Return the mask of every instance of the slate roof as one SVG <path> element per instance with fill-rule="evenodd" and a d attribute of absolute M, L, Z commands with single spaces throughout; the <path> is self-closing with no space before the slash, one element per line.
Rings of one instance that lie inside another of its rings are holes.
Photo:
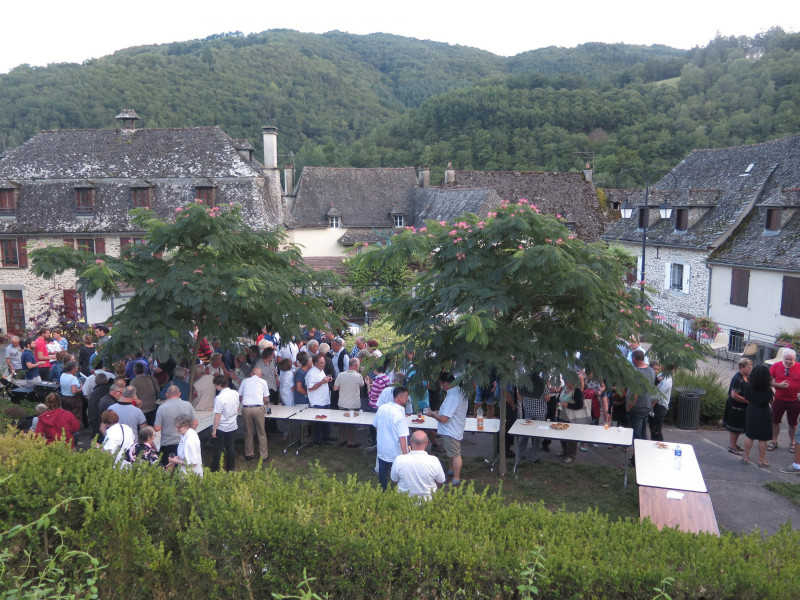
<path fill-rule="evenodd" d="M 759 145 L 770 154 L 770 158 L 777 161 L 777 166 L 754 207 L 733 233 L 708 259 L 709 263 L 755 268 L 800 271 L 800 134 Z M 767 210 L 781 208 L 782 224 L 778 232 L 766 231 Z"/>
<path fill-rule="evenodd" d="M 217 204 L 239 203 L 247 222 L 260 229 L 282 222 L 282 203 L 279 186 L 264 179 L 260 162 L 244 160 L 236 150 L 233 140 L 217 127 L 202 128 L 148 129 L 129 130 L 115 129 L 43 131 L 23 144 L 0 155 L 0 181 L 9 181 L 18 187 L 16 219 L 0 219 L 0 234 L 23 234 L 125 232 L 133 230 L 127 213 L 132 206 L 131 187 L 152 187 L 151 207 L 160 218 L 168 218 L 176 207 L 193 201 L 196 187 L 213 187 Z M 94 214 L 88 217 L 75 217 L 75 187 L 93 187 L 96 191 Z"/>
<path fill-rule="evenodd" d="M 327 227 L 329 214 L 332 208 L 341 211 L 341 224 L 343 228 L 358 227 L 393 227 L 392 215 L 393 211 L 407 215 L 410 221 L 412 217 L 414 192 L 418 186 L 416 171 L 413 167 L 395 168 L 355 168 L 305 167 L 298 182 L 291 218 L 291 225 L 295 227 Z"/>
<path fill-rule="evenodd" d="M 422 225 L 428 219 L 439 221 L 452 221 L 466 213 L 471 213 L 481 216 L 485 216 L 493 208 L 500 204 L 501 199 L 495 191 L 490 189 L 454 189 L 438 188 L 418 188 L 415 192 L 415 225 Z"/>
<path fill-rule="evenodd" d="M 560 214 L 569 222 L 575 222 L 575 231 L 578 237 L 587 241 L 597 241 L 604 229 L 604 220 L 593 185 L 586 181 L 582 173 L 561 173 L 510 171 L 464 171 L 456 170 L 455 181 L 444 186 L 443 189 L 492 189 L 502 199 L 512 202 L 524 198 L 536 204 L 543 213 L 553 215 Z"/>
<path fill-rule="evenodd" d="M 677 183 L 674 192 L 668 193 L 674 186 L 672 176 L 666 175 L 651 188 L 650 207 L 655 209 L 667 195 L 675 208 L 689 208 L 690 226 L 686 232 L 675 232 L 675 213 L 669 221 L 657 219 L 648 230 L 648 243 L 704 251 L 719 248 L 739 226 L 757 205 L 779 205 L 785 202 L 782 189 L 800 187 L 800 136 L 792 136 L 754 145 L 694 151 L 671 171 Z M 633 219 L 620 219 L 603 234 L 604 240 L 637 243 L 642 239 L 635 213 Z M 767 243 L 766 236 L 761 236 L 763 244 L 758 244 L 752 239 L 750 243 L 751 251 L 766 252 L 775 239 Z M 636 205 L 643 206 L 642 195 Z"/>

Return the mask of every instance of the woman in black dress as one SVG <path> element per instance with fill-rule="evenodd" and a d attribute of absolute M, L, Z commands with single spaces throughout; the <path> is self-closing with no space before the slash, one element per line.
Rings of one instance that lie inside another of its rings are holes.
<path fill-rule="evenodd" d="M 745 392 L 749 376 L 752 369 L 752 361 L 743 357 L 739 362 L 739 372 L 734 375 L 730 383 L 728 396 L 723 417 L 723 425 L 729 432 L 729 452 L 734 454 L 741 455 L 743 450 L 738 444 L 739 437 L 745 430 L 745 426 L 747 403 Z"/>
<path fill-rule="evenodd" d="M 748 407 L 746 411 L 746 418 L 745 433 L 746 437 L 744 455 L 741 461 L 747 465 L 754 440 L 758 441 L 759 458 L 758 463 L 759 467 L 769 467 L 770 463 L 766 459 L 767 441 L 772 440 L 771 405 L 773 398 L 773 390 L 771 386 L 771 376 L 767 366 L 759 365 L 752 370 L 745 393 L 745 398 L 748 402 Z"/>

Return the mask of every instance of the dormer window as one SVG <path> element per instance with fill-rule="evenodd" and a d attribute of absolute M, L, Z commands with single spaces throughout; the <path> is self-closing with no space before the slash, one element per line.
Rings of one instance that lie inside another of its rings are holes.
<path fill-rule="evenodd" d="M 5 216 L 15 216 L 16 212 L 16 190 L 12 188 L 2 188 L 0 191 L 0 217 Z"/>
<path fill-rule="evenodd" d="M 339 216 L 330 216 L 328 217 L 329 223 L 329 227 L 332 228 L 336 229 L 341 228 L 341 217 Z"/>
<path fill-rule="evenodd" d="M 566 222 L 565 225 L 566 229 L 571 233 L 574 233 L 576 228 L 576 223 L 574 222 Z"/>
<path fill-rule="evenodd" d="M 195 186 L 195 199 L 201 200 L 204 205 L 211 207 L 215 206 L 215 187 L 209 186 Z"/>
<path fill-rule="evenodd" d="M 400 214 L 395 214 L 391 216 L 393 217 L 394 228 L 395 227 L 403 227 L 405 226 L 404 219 L 404 215 Z"/>
<path fill-rule="evenodd" d="M 77 215 L 84 216 L 92 216 L 95 211 L 95 194 L 96 190 L 93 188 L 75 188 L 75 210 Z"/>
<path fill-rule="evenodd" d="M 647 228 L 648 226 L 649 213 L 648 209 L 644 208 L 640 208 L 638 214 L 638 229 L 642 230 Z"/>
<path fill-rule="evenodd" d="M 131 203 L 133 208 L 151 208 L 151 188 L 147 187 L 135 187 L 131 189 Z"/>
<path fill-rule="evenodd" d="M 768 208 L 766 216 L 765 230 L 769 232 L 777 232 L 780 230 L 781 214 L 781 208 Z"/>
<path fill-rule="evenodd" d="M 688 208 L 675 208 L 675 232 L 684 232 L 688 230 Z"/>

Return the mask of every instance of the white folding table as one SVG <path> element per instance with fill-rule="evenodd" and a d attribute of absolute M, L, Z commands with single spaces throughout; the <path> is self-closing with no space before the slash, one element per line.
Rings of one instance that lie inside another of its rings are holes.
<path fill-rule="evenodd" d="M 636 462 L 636 477 L 638 485 L 683 491 L 700 492 L 707 492 L 707 488 L 693 448 L 690 444 L 680 444 L 682 452 L 680 469 L 674 468 L 674 452 L 676 443 L 666 442 L 655 442 L 651 440 L 637 440 L 634 443 Z M 659 447 L 658 444 L 664 444 L 665 448 Z"/>
<path fill-rule="evenodd" d="M 624 487 L 627 487 L 628 475 L 628 462 L 627 458 L 628 450 L 633 444 L 633 429 L 621 427 L 609 427 L 607 430 L 604 426 L 596 425 L 569 423 L 567 429 L 551 429 L 553 423 L 545 421 L 518 419 L 510 429 L 508 434 L 516 436 L 538 437 L 558 440 L 622 446 L 626 448 L 626 462 L 624 480 Z M 514 469 L 515 473 L 521 457 L 518 448 L 518 443 L 514 443 L 517 448 Z"/>
<path fill-rule="evenodd" d="M 360 416 L 354 417 L 355 410 L 347 410 L 325 409 L 310 407 L 289 417 L 290 421 L 298 421 L 312 423 L 316 422 L 325 423 L 334 423 L 340 425 L 372 426 L 375 413 L 372 412 L 358 411 Z M 296 456 L 304 448 L 310 444 L 306 443 L 300 446 L 296 452 Z M 323 415 L 324 419 L 316 418 Z M 344 414 L 350 414 L 346 418 Z"/>

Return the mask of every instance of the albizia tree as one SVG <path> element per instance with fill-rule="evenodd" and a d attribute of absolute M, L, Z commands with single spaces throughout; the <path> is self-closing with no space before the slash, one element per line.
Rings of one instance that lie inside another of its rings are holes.
<path fill-rule="evenodd" d="M 700 346 L 649 316 L 647 298 L 623 283 L 633 259 L 620 248 L 577 240 L 556 217 L 542 215 L 536 206 L 523 199 L 515 204 L 504 202 L 485 219 L 468 214 L 452 223 L 430 221 L 420 229 L 408 228 L 392 239 L 391 244 L 356 256 L 367 268 L 414 254 L 430 256 L 426 269 L 417 273 L 405 294 L 384 295 L 376 302 L 403 340 L 392 352 L 397 357 L 413 351 L 418 368 L 412 386 L 435 377 L 441 368 L 460 373 L 467 382 L 485 383 L 493 370 L 504 384 L 517 379 L 520 371 L 554 373 L 575 379 L 576 364 L 611 383 L 641 391 L 647 384 L 618 351 L 621 341 L 636 335 L 653 344 L 649 354 L 674 367 L 693 368 L 701 355 Z"/>
<path fill-rule="evenodd" d="M 323 287 L 320 274 L 304 268 L 300 250 L 287 242 L 284 230 L 255 230 L 245 223 L 237 206 L 209 207 L 197 202 L 176 209 L 174 220 L 161 220 L 150 209 L 135 209 L 131 212 L 133 225 L 143 233 L 142 242 L 124 247 L 119 257 L 106 255 L 100 256 L 66 246 L 55 246 L 38 249 L 30 253 L 34 273 L 46 278 L 73 268 L 84 291 L 89 297 L 99 293 L 106 300 L 118 296 L 120 286 L 132 287 L 136 292 L 113 318 L 110 341 L 99 348 L 105 356 L 123 356 L 139 348 L 147 349 L 154 345 L 156 357 L 196 358 L 199 340 L 204 337 L 219 339 L 223 345 L 234 342 L 245 332 L 258 330 L 267 323 L 282 328 L 285 335 L 303 324 L 320 326 L 339 322 L 315 292 Z M 189 334 L 196 327 L 200 329 L 193 346 Z"/>

